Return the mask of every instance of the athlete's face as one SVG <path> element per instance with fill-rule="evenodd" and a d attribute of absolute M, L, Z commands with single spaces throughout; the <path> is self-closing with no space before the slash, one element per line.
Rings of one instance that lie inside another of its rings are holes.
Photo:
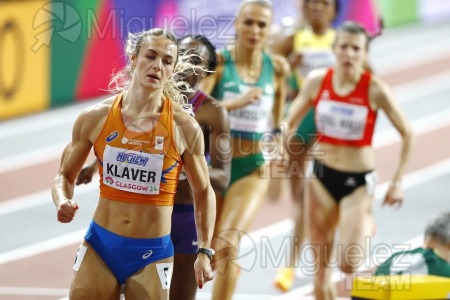
<path fill-rule="evenodd" d="M 236 34 L 241 46 L 252 49 L 257 48 L 262 49 L 270 33 L 270 29 L 272 20 L 272 12 L 270 8 L 255 4 L 247 4 L 241 8 L 235 22 Z"/>
<path fill-rule="evenodd" d="M 359 72 L 364 66 L 367 54 L 366 45 L 366 36 L 362 34 L 354 34 L 346 32 L 338 32 L 337 34 L 335 43 L 333 47 L 336 58 L 336 67 L 347 73 Z"/>
<path fill-rule="evenodd" d="M 180 41 L 179 48 L 180 54 L 184 56 L 183 60 L 184 60 L 195 66 L 199 68 L 185 70 L 182 74 L 177 74 L 177 77 L 186 82 L 193 88 L 197 86 L 201 79 L 207 75 L 207 72 L 203 71 L 208 69 L 208 61 L 210 60 L 210 56 L 207 47 L 201 42 L 197 40 L 191 38 L 187 38 Z"/>
<path fill-rule="evenodd" d="M 304 0 L 303 5 L 303 14 L 307 22 L 313 27 L 318 27 L 327 28 L 331 26 L 331 24 L 335 17 L 335 0 Z"/>
<path fill-rule="evenodd" d="M 145 39 L 137 55 L 138 56 L 132 59 L 135 64 L 135 72 L 134 74 L 135 78 L 144 88 L 153 90 L 158 89 L 162 89 L 173 72 L 177 57 L 177 45 L 169 39 L 162 37 L 150 36 Z"/>

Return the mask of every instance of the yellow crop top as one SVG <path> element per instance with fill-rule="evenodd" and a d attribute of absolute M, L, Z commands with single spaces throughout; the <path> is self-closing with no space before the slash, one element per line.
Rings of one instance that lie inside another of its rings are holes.
<path fill-rule="evenodd" d="M 296 71 L 299 86 L 304 79 L 312 70 L 323 68 L 328 68 L 333 66 L 335 61 L 333 52 L 332 51 L 332 45 L 336 34 L 334 29 L 329 28 L 324 35 L 318 35 L 314 33 L 310 27 L 306 27 L 297 31 L 294 35 L 294 51 L 299 51 L 303 54 L 302 63 Z"/>

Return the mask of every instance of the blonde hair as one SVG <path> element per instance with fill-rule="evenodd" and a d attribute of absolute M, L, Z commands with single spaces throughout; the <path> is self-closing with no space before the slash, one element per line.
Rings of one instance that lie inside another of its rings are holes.
<path fill-rule="evenodd" d="M 239 5 L 236 15 L 238 17 L 242 10 L 246 5 L 254 4 L 262 6 L 266 8 L 269 8 L 273 13 L 273 8 L 272 1 L 268 0 L 242 0 L 240 4 Z"/>
<path fill-rule="evenodd" d="M 166 38 L 173 42 L 178 47 L 177 39 L 167 30 L 159 28 L 154 28 L 149 30 L 137 33 L 129 33 L 125 46 L 125 53 L 127 60 L 126 67 L 113 75 L 108 86 L 109 91 L 113 93 L 121 93 L 129 89 L 131 85 L 134 70 L 131 58 L 138 55 L 141 48 L 147 37 Z M 184 107 L 187 105 L 188 99 L 181 91 L 192 91 L 191 87 L 186 82 L 179 80 L 175 80 L 175 75 L 189 68 L 196 68 L 193 65 L 185 61 L 182 56 L 179 55 L 177 50 L 177 56 L 175 60 L 174 72 L 169 77 L 163 88 L 163 95 L 174 102 Z"/>

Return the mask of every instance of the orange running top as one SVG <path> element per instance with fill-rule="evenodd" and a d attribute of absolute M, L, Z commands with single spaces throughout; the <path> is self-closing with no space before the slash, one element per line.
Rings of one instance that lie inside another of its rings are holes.
<path fill-rule="evenodd" d="M 169 206 L 173 205 L 178 179 L 182 166 L 181 158 L 174 145 L 172 102 L 165 97 L 162 111 L 159 119 L 150 131 L 138 132 L 127 129 L 123 121 L 121 113 L 123 95 L 119 94 L 115 100 L 102 130 L 94 145 L 95 154 L 97 159 L 100 176 L 100 196 L 106 199 L 132 203 Z"/>

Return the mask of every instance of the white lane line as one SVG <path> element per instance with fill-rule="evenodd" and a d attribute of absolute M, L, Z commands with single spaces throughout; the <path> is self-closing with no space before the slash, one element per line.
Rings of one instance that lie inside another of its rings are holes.
<path fill-rule="evenodd" d="M 396 99 L 398 99 L 398 103 L 402 103 L 402 104 L 422 99 L 427 99 L 430 95 L 448 91 L 450 87 L 448 83 L 450 79 L 450 71 L 438 73 L 403 84 L 394 86 L 391 89 Z"/>
<path fill-rule="evenodd" d="M 21 210 L 25 210 L 31 208 L 41 205 L 52 204 L 52 200 L 50 186 L 49 189 L 26 195 L 25 196 L 16 198 L 0 203 L 0 216 L 13 213 Z M 98 190 L 98 185 L 94 183 L 98 181 L 98 175 L 93 178 L 93 183 L 86 185 L 77 186 L 75 189 L 75 193 L 77 197 L 81 194 L 90 192 Z"/>
<path fill-rule="evenodd" d="M 9 120 L 2 123 L 0 127 L 0 139 L 8 138 L 26 134 L 29 134 L 57 127 L 66 126 L 71 126 L 75 121 L 77 116 L 87 107 L 99 102 L 103 98 L 99 98 L 81 103 L 73 103 L 68 106 L 51 109 L 40 113 L 16 119 Z"/>
<path fill-rule="evenodd" d="M 441 161 L 423 168 L 414 171 L 409 173 L 405 174 L 403 181 L 403 189 L 405 190 L 436 179 L 450 173 L 450 158 Z M 377 186 L 376 193 L 376 202 L 382 202 L 383 198 L 386 193 L 388 188 L 389 182 L 385 182 Z M 406 198 L 405 201 L 409 201 Z"/>
<path fill-rule="evenodd" d="M 397 56 L 389 56 L 385 54 L 373 59 L 374 63 L 373 64 L 375 73 L 380 75 L 381 77 L 396 74 L 403 72 L 415 72 L 415 69 L 420 68 L 427 66 L 431 64 L 435 64 L 449 59 L 450 42 L 447 42 L 446 46 L 441 48 L 437 51 L 433 51 L 433 55 L 428 54 L 419 59 L 419 54 L 408 51 L 402 53 L 401 57 Z M 411 64 L 411 61 L 416 61 L 418 58 L 420 61 L 419 63 Z M 429 45 L 431 49 L 434 45 Z M 369 57 L 373 57 L 372 56 L 369 52 Z"/>
<path fill-rule="evenodd" d="M 32 166 L 51 161 L 56 160 L 61 157 L 63 151 L 68 142 L 64 142 L 66 143 L 57 144 L 50 146 L 34 149 L 31 151 L 18 154 L 0 159 L 0 174 Z"/>
<path fill-rule="evenodd" d="M 422 117 L 411 122 L 412 129 L 415 137 L 421 136 L 434 131 L 450 126 L 450 109 L 446 109 L 433 114 Z M 391 126 L 388 128 L 374 133 L 373 142 L 375 149 L 377 149 L 388 146 L 400 141 L 400 136 L 396 130 Z"/>
<path fill-rule="evenodd" d="M 86 233 L 86 229 L 82 229 L 65 235 L 60 236 L 40 242 L 19 248 L 0 254 L 0 265 L 14 261 L 15 261 L 39 254 L 62 248 L 69 245 L 82 241 L 85 233 Z"/>
<path fill-rule="evenodd" d="M 67 289 L 49 288 L 45 288 L 23 287 L 14 287 L 0 286 L 0 295 L 12 295 L 41 296 L 63 296 L 68 294 L 69 290 Z"/>

